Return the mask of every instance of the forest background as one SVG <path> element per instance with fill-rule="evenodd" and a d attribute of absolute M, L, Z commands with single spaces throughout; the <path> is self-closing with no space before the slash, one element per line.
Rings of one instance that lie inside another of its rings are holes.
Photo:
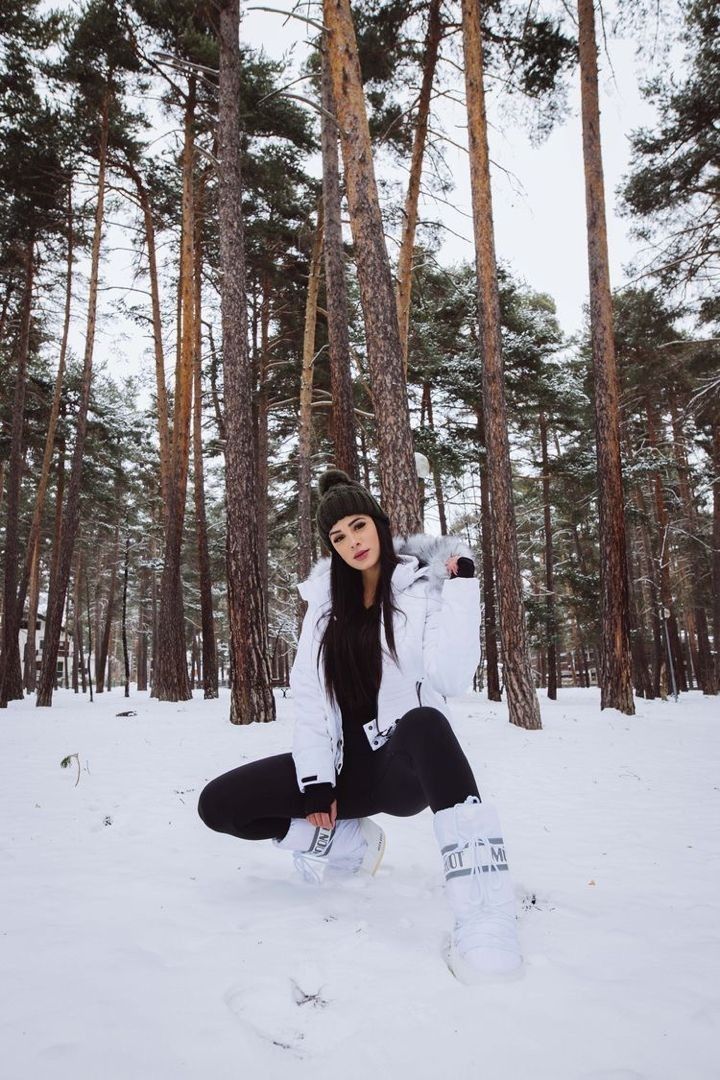
<path fill-rule="evenodd" d="M 633 697 L 718 688 L 720 616 L 720 426 L 717 337 L 719 15 L 714 3 L 596 9 L 590 4 L 420 4 L 335 2 L 244 14 L 238 51 L 233 3 L 95 0 L 61 7 L 8 3 L 1 16 L 0 326 L 3 621 L 0 705 L 29 692 L 47 706 L 57 684 L 102 694 L 120 681 L 168 701 L 187 698 L 196 684 L 211 698 L 232 673 L 231 719 L 241 723 L 274 718 L 272 688 L 286 685 L 300 618 L 295 586 L 319 551 L 312 536 L 313 476 L 334 461 L 380 494 L 398 530 L 456 531 L 477 550 L 484 595 L 484 662 L 476 681 L 495 701 L 506 692 L 513 722 L 539 727 L 534 689 L 601 683 L 602 703 L 631 712 Z M 612 299 L 593 94 L 599 40 Z M 428 457 L 430 474 L 417 482 L 413 451 Z M 515 171 L 534 170 L 538 166 L 525 194 Z M 588 266 L 591 303 L 580 316 Z M 495 215 L 489 198 L 489 140 Z"/>

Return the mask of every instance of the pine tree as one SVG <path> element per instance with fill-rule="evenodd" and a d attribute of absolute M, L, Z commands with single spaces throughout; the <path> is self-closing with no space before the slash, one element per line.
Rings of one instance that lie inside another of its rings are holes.
<path fill-rule="evenodd" d="M 220 51 L 218 152 L 220 246 L 224 377 L 225 375 L 226 479 L 228 526 L 228 579 L 231 643 L 232 687 L 231 721 L 235 723 L 265 722 L 276 718 L 271 683 L 267 634 L 254 515 L 257 486 L 257 465 L 252 415 L 252 372 L 247 352 L 247 328 L 240 144 L 239 91 L 240 71 L 238 0 L 223 0 L 219 13 L 218 35 Z"/>

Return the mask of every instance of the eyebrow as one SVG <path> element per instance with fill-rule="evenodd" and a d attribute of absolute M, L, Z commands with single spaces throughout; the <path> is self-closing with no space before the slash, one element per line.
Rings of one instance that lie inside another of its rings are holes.
<path fill-rule="evenodd" d="M 348 527 L 352 527 L 356 522 L 363 519 L 362 516 L 354 519 L 350 522 Z M 342 530 L 334 530 L 329 534 L 331 538 L 335 535 L 342 534 Z"/>

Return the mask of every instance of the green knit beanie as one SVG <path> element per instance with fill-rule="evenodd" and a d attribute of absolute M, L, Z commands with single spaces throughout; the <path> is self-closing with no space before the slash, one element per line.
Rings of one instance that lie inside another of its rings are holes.
<path fill-rule="evenodd" d="M 318 531 L 323 543 L 328 550 L 332 550 L 329 534 L 334 525 L 342 518 L 358 512 L 389 523 L 389 518 L 374 497 L 359 483 L 353 480 L 341 469 L 329 469 L 320 476 L 318 484 L 320 496 L 316 516 Z"/>

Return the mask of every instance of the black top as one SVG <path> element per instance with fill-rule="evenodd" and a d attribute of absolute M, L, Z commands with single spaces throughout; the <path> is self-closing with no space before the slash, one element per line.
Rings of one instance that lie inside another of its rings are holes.
<path fill-rule="evenodd" d="M 345 761 L 351 759 L 357 763 L 357 758 L 373 752 L 363 728 L 364 724 L 377 717 L 377 692 L 368 684 L 359 697 L 352 699 L 343 695 L 343 687 L 339 687 L 338 704 L 342 716 L 344 752 Z M 320 784 L 307 785 L 304 798 L 306 814 L 328 811 L 334 797 L 334 789 L 332 784 Z M 361 617 L 369 622 L 379 622 L 378 608 L 375 604 L 368 608 L 364 608 Z"/>

